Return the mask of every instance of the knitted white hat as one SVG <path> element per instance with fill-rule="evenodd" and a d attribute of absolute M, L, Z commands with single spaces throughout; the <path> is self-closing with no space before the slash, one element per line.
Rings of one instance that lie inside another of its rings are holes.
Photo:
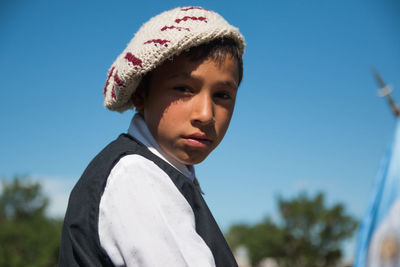
<path fill-rule="evenodd" d="M 245 45 L 243 37 L 237 28 L 229 24 L 225 19 L 215 12 L 199 7 L 180 7 L 162 13 L 152 18 L 140 28 L 123 52 L 118 57 L 109 70 L 104 89 L 104 104 L 108 109 L 122 112 L 133 107 L 131 97 L 140 82 L 143 75 L 157 67 L 165 60 L 179 54 L 183 51 L 218 38 L 226 37 L 235 40 L 240 50 L 243 55 Z"/>

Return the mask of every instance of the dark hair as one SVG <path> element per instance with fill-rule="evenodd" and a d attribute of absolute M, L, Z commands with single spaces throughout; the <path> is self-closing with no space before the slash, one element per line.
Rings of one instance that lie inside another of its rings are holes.
<path fill-rule="evenodd" d="M 241 81 L 243 74 L 243 63 L 241 53 L 239 48 L 237 44 L 233 39 L 229 38 L 218 38 L 220 39 L 215 39 L 207 43 L 202 44 L 198 46 L 190 48 L 189 51 L 185 51 L 184 54 L 192 61 L 197 61 L 209 58 L 210 59 L 215 60 L 218 64 L 222 64 L 228 54 L 237 60 L 239 71 L 239 85 Z"/>

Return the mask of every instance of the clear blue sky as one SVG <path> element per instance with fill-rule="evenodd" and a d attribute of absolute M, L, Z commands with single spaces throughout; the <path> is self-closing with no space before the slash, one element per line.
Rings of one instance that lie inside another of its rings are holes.
<path fill-rule="evenodd" d="M 198 166 L 197 174 L 205 192 L 205 197 L 217 220 L 225 231 L 232 223 L 241 222 L 255 223 L 268 215 L 276 217 L 276 196 L 293 197 L 302 189 L 312 194 L 323 190 L 329 203 L 343 202 L 350 213 L 359 218 L 363 215 L 380 160 L 392 137 L 395 121 L 385 102 L 376 95 L 377 86 L 370 73 L 369 65 L 374 65 L 386 81 L 395 86 L 394 97 L 400 102 L 400 2 L 396 0 L 310 1 L 150 1 L 27 1 L 3 0 L 0 4 L 0 67 L 1 97 L 0 114 L 1 132 L 0 177 L 10 178 L 16 174 L 28 174 L 47 182 L 47 189 L 59 203 L 65 201 L 65 196 L 93 156 L 107 143 L 126 130 L 133 112 L 121 114 L 108 111 L 102 106 L 102 92 L 108 68 L 143 22 L 164 10 L 183 5 L 198 5 L 217 11 L 231 23 L 239 27 L 246 39 L 247 46 L 244 58 L 244 76 L 231 126 L 223 142 L 206 161 Z"/>

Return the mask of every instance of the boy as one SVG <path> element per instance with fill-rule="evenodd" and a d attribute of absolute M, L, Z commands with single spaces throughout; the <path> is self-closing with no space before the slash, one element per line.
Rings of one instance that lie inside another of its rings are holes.
<path fill-rule="evenodd" d="M 201 195 L 201 190 L 195 176 L 193 165 L 203 161 L 222 139 L 227 129 L 233 112 L 237 90 L 242 76 L 242 56 L 244 49 L 244 40 L 238 29 L 230 25 L 215 12 L 198 7 L 182 7 L 167 11 L 153 18 L 142 26 L 123 52 L 110 68 L 104 90 L 106 108 L 121 112 L 134 106 L 137 112 L 133 118 L 127 134 L 122 135 L 108 146 L 93 159 L 72 191 L 63 227 L 59 264 L 64 266 L 237 266 L 229 247 Z"/>

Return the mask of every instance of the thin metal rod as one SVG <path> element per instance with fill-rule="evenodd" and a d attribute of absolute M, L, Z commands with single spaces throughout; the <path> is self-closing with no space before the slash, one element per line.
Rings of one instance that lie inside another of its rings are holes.
<path fill-rule="evenodd" d="M 396 104 L 391 95 L 391 91 L 388 85 L 387 86 L 378 72 L 374 67 L 371 67 L 371 70 L 375 79 L 377 83 L 380 88 L 378 92 L 383 96 L 385 97 L 395 117 L 398 117 L 400 114 L 400 110 L 398 106 Z"/>

